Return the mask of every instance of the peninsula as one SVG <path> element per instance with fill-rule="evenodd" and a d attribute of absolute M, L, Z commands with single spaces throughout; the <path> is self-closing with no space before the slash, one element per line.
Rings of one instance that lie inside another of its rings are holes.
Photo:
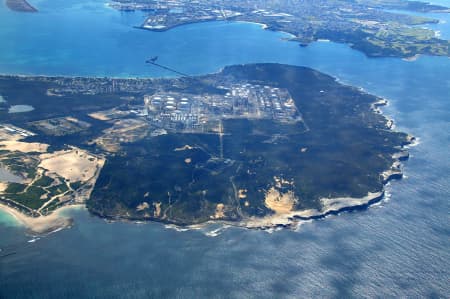
<path fill-rule="evenodd" d="M 407 134 L 391 130 L 392 121 L 385 118 L 378 109 L 387 102 L 356 88 L 344 85 L 329 76 L 308 68 L 276 64 L 253 64 L 227 67 L 217 74 L 169 79 L 134 79 L 0 76 L 0 94 L 4 100 L 0 104 L 0 166 L 16 178 L 0 185 L 0 203 L 30 217 L 45 217 L 65 206 L 85 204 L 91 213 L 109 219 L 156 221 L 184 226 L 219 221 L 247 227 L 262 228 L 293 225 L 300 220 L 320 218 L 328 214 L 366 206 L 381 199 L 387 180 L 401 177 L 401 161 L 409 156 L 404 146 L 413 140 Z M 35 109 L 11 113 L 10 106 L 27 104 Z"/>

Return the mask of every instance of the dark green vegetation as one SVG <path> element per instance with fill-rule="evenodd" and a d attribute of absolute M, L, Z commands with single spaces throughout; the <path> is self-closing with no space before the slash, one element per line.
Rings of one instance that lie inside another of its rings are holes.
<path fill-rule="evenodd" d="M 66 184 L 62 184 L 54 186 L 50 186 L 53 184 L 54 180 L 46 175 L 42 175 L 39 179 L 34 180 L 31 184 L 17 183 L 10 183 L 6 189 L 3 193 L 3 195 L 8 202 L 13 201 L 14 203 L 22 205 L 28 208 L 33 210 L 37 210 L 43 206 L 47 200 L 59 194 L 66 192 L 68 189 Z M 55 203 L 59 203 L 56 200 Z"/>
<path fill-rule="evenodd" d="M 70 116 L 93 124 L 88 130 L 62 136 L 38 135 L 26 139 L 48 143 L 54 148 L 74 145 L 99 153 L 103 151 L 89 141 L 102 134 L 103 129 L 113 127 L 114 121 L 101 121 L 88 117 L 89 113 L 117 107 L 120 111 L 142 107 L 144 94 L 151 94 L 158 90 L 201 94 L 223 92 L 214 87 L 229 82 L 244 82 L 288 89 L 305 122 L 282 123 L 271 120 L 241 119 L 223 120 L 223 134 L 171 134 L 156 136 L 148 135 L 136 141 L 120 144 L 120 150 L 113 154 L 106 153 L 106 162 L 87 205 L 91 212 L 108 218 L 149 219 L 180 224 L 200 223 L 216 217 L 227 220 L 245 219 L 249 216 L 262 216 L 274 213 L 265 204 L 265 197 L 268 190 L 275 186 L 281 192 L 294 192 L 297 199 L 295 210 L 321 208 L 320 197 L 364 197 L 369 193 L 383 190 L 382 172 L 390 168 L 394 160 L 391 156 L 407 143 L 407 135 L 390 130 L 384 117 L 372 109 L 372 104 L 380 99 L 339 83 L 334 78 L 307 68 L 273 64 L 258 64 L 253 65 L 227 67 L 221 73 L 195 78 L 152 80 L 139 79 L 121 80 L 78 78 L 34 78 L 0 77 L 0 92 L 8 102 L 4 105 L 23 104 L 33 105 L 36 109 L 32 113 L 10 114 L 0 110 L 0 120 L 33 131 L 31 122 L 49 118 Z M 53 184 L 45 176 L 34 183 L 30 196 L 36 200 L 40 186 Z M 58 96 L 48 96 L 48 89 L 58 90 Z M 23 191 L 20 185 L 12 185 L 20 196 Z M 217 207 L 223 205 L 222 213 L 216 214 Z M 112 92 L 109 86 L 114 86 L 121 91 Z M 66 188 L 64 184 L 47 188 Z M 77 189 L 77 183 L 70 183 L 71 188 Z M 135 115 L 130 117 L 145 119 L 144 116 Z M 278 186 L 277 180 L 285 182 Z"/>
<path fill-rule="evenodd" d="M 51 185 L 53 183 L 54 179 L 44 175 L 42 177 L 35 181 L 33 185 L 41 187 L 45 187 Z"/>
<path fill-rule="evenodd" d="M 251 65 L 226 68 L 216 79 L 228 75 L 235 79 L 287 88 L 290 92 L 303 115 L 308 128 L 301 125 L 282 125 L 269 121 L 229 120 L 224 123 L 223 159 L 219 158 L 220 144 L 218 135 L 169 135 L 148 139 L 125 147 L 123 153 L 109 159 L 100 177 L 88 206 L 94 212 L 104 216 L 112 217 L 119 216 L 134 219 L 154 218 L 152 203 L 161 203 L 161 214 L 157 218 L 181 224 L 195 223 L 209 220 L 214 213 L 217 204 L 224 203 L 226 208 L 226 219 L 238 219 L 252 215 L 266 215 L 272 213 L 264 205 L 265 192 L 274 185 L 274 176 L 295 182 L 293 186 L 287 187 L 284 191 L 291 189 L 300 198 L 296 209 L 320 208 L 319 198 L 348 196 L 363 197 L 369 192 L 379 191 L 384 187 L 379 174 L 390 167 L 393 161 L 392 154 L 397 151 L 396 147 L 406 142 L 406 134 L 389 131 L 384 117 L 371 111 L 370 106 L 377 98 L 336 82 L 333 78 L 309 69 L 276 65 Z M 236 194 L 238 189 L 247 189 L 247 197 L 241 201 Z M 194 150 L 178 151 L 173 150 L 187 144 Z M 150 203 L 150 209 L 136 210 L 144 202 Z M 191 163 L 186 163 L 184 159 L 191 159 Z M 243 205 L 246 199 L 250 205 Z"/>
<path fill-rule="evenodd" d="M 30 186 L 28 187 L 25 185 L 17 183 L 11 183 L 5 191 L 5 195 L 7 199 L 12 200 L 16 202 L 32 209 L 39 209 L 45 202 L 40 197 L 46 193 L 42 188 L 34 186 Z"/>
<path fill-rule="evenodd" d="M 199 22 L 219 20 L 246 21 L 266 24 L 268 29 L 290 33 L 295 36 L 291 39 L 299 42 L 303 46 L 320 39 L 328 39 L 335 42 L 345 43 L 369 56 L 376 57 L 411 57 L 419 54 L 445 56 L 450 56 L 450 42 L 436 37 L 434 31 L 416 26 L 424 24 L 437 23 L 438 20 L 424 17 L 408 15 L 408 11 L 450 13 L 450 8 L 418 1 L 392 0 L 309 0 L 280 1 L 264 0 L 249 1 L 233 0 L 202 0 L 193 2 L 185 0 L 172 1 L 162 6 L 154 0 L 117 0 L 113 6 L 118 9 L 127 10 L 142 9 L 149 13 L 147 19 L 140 28 L 156 31 L 164 31 L 181 25 Z M 402 10 L 406 13 L 391 12 L 392 10 Z"/>

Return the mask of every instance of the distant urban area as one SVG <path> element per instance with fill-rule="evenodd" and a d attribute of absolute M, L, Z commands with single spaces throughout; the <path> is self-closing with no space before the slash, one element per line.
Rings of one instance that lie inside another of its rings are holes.
<path fill-rule="evenodd" d="M 210 21 L 221 21 L 225 20 L 253 22 L 263 24 L 266 29 L 286 32 L 292 34 L 290 40 L 299 42 L 302 47 L 319 40 L 330 40 L 335 42 L 346 43 L 370 56 L 378 57 L 388 56 L 410 58 L 420 54 L 444 56 L 449 56 L 449 41 L 440 38 L 438 33 L 419 25 L 440 22 L 436 19 L 411 15 L 407 12 L 429 12 L 450 13 L 449 8 L 417 1 L 387 0 L 371 0 L 365 1 L 335 0 L 275 1 L 262 0 L 256 1 L 235 1 L 231 0 L 195 1 L 178 0 L 170 1 L 138 0 L 117 0 L 108 4 L 113 8 L 124 11 L 142 10 L 148 15 L 139 28 L 155 31 L 164 31 L 185 24 Z"/>

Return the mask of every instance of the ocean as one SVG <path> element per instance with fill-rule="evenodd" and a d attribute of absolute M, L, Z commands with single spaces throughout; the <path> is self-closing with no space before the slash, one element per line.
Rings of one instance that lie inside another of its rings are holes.
<path fill-rule="evenodd" d="M 213 225 L 197 230 L 179 231 L 158 223 L 135 224 L 118 222 L 108 223 L 80 208 L 66 213 L 75 219 L 74 227 L 44 237 L 33 238 L 10 216 L 0 211 L 0 253 L 15 252 L 0 259 L 0 298 L 247 298 L 251 297 L 270 298 L 399 298 L 448 298 L 450 294 L 450 224 L 449 220 L 450 178 L 450 59 L 446 57 L 422 57 L 412 62 L 391 58 L 371 59 L 345 45 L 328 42 L 318 42 L 304 48 L 293 42 L 284 41 L 288 34 L 262 30 L 258 24 L 214 22 L 179 27 L 165 33 L 156 33 L 132 28 L 143 20 L 143 13 L 121 13 L 108 8 L 102 0 L 37 0 L 30 2 L 41 11 L 37 14 L 23 14 L 12 12 L 0 5 L 0 74 L 64 75 L 134 77 L 171 76 L 164 71 L 144 64 L 146 58 L 158 55 L 161 63 L 190 74 L 216 72 L 226 65 L 259 62 L 277 62 L 311 67 L 336 77 L 343 83 L 357 86 L 389 100 L 389 106 L 383 108 L 384 113 L 395 120 L 396 128 L 418 137 L 419 144 L 410 149 L 411 157 L 404 165 L 405 179 L 388 183 L 386 199 L 366 210 L 342 214 L 301 224 L 298 229 L 269 232 Z M 450 15 L 437 15 L 443 22 L 432 27 L 444 35 L 450 32 Z"/>

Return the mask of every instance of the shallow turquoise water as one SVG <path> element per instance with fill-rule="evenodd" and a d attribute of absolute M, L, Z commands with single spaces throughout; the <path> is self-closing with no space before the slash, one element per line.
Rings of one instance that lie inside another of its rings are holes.
<path fill-rule="evenodd" d="M 218 227 L 212 227 L 198 231 L 178 232 L 155 223 L 140 225 L 125 223 L 108 224 L 80 209 L 70 213 L 75 219 L 75 226 L 31 243 L 21 227 L 15 227 L 0 213 L 0 248 L 16 254 L 0 259 L 0 298 L 140 298 L 144 297 L 215 298 L 346 297 L 448 297 L 450 270 L 450 228 L 448 220 L 450 191 L 450 137 L 450 59 L 441 57 L 422 57 L 413 63 L 395 59 L 370 59 L 346 46 L 332 43 L 316 43 L 306 48 L 281 40 L 285 34 L 260 30 L 259 25 L 228 23 L 209 23 L 186 26 L 164 33 L 154 33 L 130 28 L 139 22 L 143 15 L 116 12 L 105 7 L 102 1 L 57 1 L 41 0 L 33 2 L 42 12 L 35 15 L 15 14 L 0 7 L 0 73 L 137 76 L 171 75 L 143 64 L 144 59 L 158 54 L 162 62 L 190 75 L 216 71 L 228 64 L 259 62 L 277 62 L 311 66 L 390 100 L 390 105 L 383 110 L 396 120 L 397 127 L 419 137 L 421 144 L 411 149 L 411 160 L 405 163 L 406 179 L 388 185 L 389 198 L 366 211 L 349 213 L 305 224 L 297 231 L 280 231 L 272 234 L 233 228 L 225 229 L 216 237 L 207 236 Z M 443 31 L 450 28 L 448 23 L 439 25 Z"/>
<path fill-rule="evenodd" d="M 2 211 L 0 213 L 0 226 L 12 227 L 16 227 L 19 225 L 16 219 L 11 215 Z"/>

